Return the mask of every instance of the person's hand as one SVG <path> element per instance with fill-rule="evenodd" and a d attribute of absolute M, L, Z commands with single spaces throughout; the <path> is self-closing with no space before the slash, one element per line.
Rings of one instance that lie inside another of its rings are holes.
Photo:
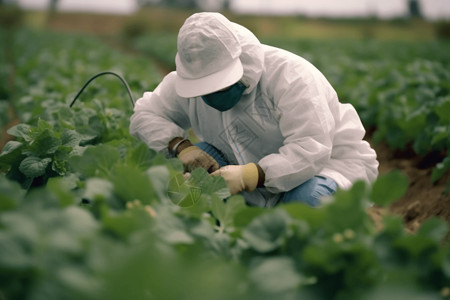
<path fill-rule="evenodd" d="M 213 172 L 219 169 L 219 165 L 215 159 L 205 152 L 200 149 L 199 147 L 195 146 L 189 146 L 181 151 L 177 156 L 183 164 L 186 172 L 189 172 L 196 168 L 200 167 L 203 168 L 209 172 Z"/>
<path fill-rule="evenodd" d="M 258 184 L 259 175 L 258 174 L 258 169 L 255 163 L 251 163 L 244 165 L 228 165 L 221 168 L 211 174 L 215 176 L 220 176 L 224 178 L 226 182 L 231 194 L 236 194 L 244 190 L 248 192 L 255 190 Z"/>

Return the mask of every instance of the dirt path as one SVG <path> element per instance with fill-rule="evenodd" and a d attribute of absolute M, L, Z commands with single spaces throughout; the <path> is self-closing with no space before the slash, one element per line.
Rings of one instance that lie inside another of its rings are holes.
<path fill-rule="evenodd" d="M 450 194 L 444 194 L 445 186 L 450 180 L 450 174 L 449 172 L 442 178 L 433 184 L 431 180 L 432 171 L 435 161 L 441 158 L 437 155 L 430 155 L 424 158 L 419 157 L 407 152 L 396 152 L 389 149 L 385 144 L 374 146 L 380 163 L 379 172 L 383 174 L 393 169 L 399 169 L 408 176 L 410 181 L 408 190 L 404 196 L 391 205 L 390 211 L 403 216 L 405 221 L 406 227 L 411 231 L 417 230 L 421 223 L 428 218 L 435 216 L 442 218 L 450 223 Z"/>

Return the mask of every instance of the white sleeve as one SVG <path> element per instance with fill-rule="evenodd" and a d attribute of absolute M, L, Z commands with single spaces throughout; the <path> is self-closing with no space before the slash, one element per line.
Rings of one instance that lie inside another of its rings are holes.
<path fill-rule="evenodd" d="M 167 75 L 153 92 L 145 92 L 142 98 L 137 100 L 134 108 L 134 112 L 130 120 L 130 134 L 145 142 L 150 148 L 168 154 L 167 149 L 169 143 L 173 138 L 178 136 L 183 137 L 187 136 L 186 130 L 191 127 L 188 115 L 188 99 L 179 97 L 176 93 L 174 84 L 175 72 L 172 72 Z"/>
<path fill-rule="evenodd" d="M 262 158 L 259 163 L 265 173 L 265 186 L 271 192 L 275 193 L 287 191 L 299 185 L 320 172 L 330 159 L 332 150 L 332 146 L 335 127 L 335 123 L 332 111 L 333 107 L 337 107 L 337 97 L 335 92 L 320 72 L 307 62 L 302 60 L 296 60 L 291 64 L 285 64 L 279 67 L 273 66 L 272 71 L 265 81 L 267 85 L 266 90 L 269 96 L 273 98 L 279 118 L 279 127 L 285 143 L 279 149 L 278 153 L 273 153 Z"/>

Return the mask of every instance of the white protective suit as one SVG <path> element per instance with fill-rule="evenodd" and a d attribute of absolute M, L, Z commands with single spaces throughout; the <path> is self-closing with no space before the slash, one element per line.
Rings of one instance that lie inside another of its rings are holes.
<path fill-rule="evenodd" d="M 242 82 L 248 87 L 237 105 L 225 112 L 221 112 L 207 105 L 200 97 L 182 98 L 175 92 L 176 71 L 169 73 L 153 92 L 146 92 L 136 103 L 130 126 L 131 134 L 146 142 L 150 148 L 167 153 L 169 141 L 176 137 L 187 137 L 186 129 L 192 128 L 199 139 L 211 144 L 223 152 L 230 163 L 243 165 L 252 162 L 259 164 L 265 174 L 264 188 L 259 188 L 250 193 L 242 192 L 248 203 L 260 206 L 272 206 L 277 203 L 283 192 L 289 191 L 317 174 L 334 179 L 341 189 L 348 189 L 356 180 L 373 181 L 378 175 L 378 163 L 375 152 L 364 139 L 365 132 L 359 117 L 352 104 L 341 104 L 335 91 L 320 71 L 302 57 L 281 49 L 261 44 L 249 30 L 237 24 L 229 22 L 230 29 L 237 35 L 242 48 L 240 58 L 244 71 Z"/>

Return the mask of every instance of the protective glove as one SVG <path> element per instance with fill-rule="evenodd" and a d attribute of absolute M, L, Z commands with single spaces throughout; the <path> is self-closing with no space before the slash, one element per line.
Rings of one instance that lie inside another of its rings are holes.
<path fill-rule="evenodd" d="M 215 159 L 205 152 L 198 147 L 193 145 L 182 150 L 177 156 L 185 167 L 185 171 L 191 171 L 196 168 L 200 167 L 203 168 L 209 172 L 213 172 L 219 169 L 219 165 Z"/>
<path fill-rule="evenodd" d="M 216 171 L 219 167 L 219 165 L 215 159 L 205 152 L 198 147 L 193 145 L 188 139 L 184 139 L 180 137 L 176 137 L 171 141 L 169 143 L 169 151 L 174 156 L 178 157 L 183 164 L 186 172 L 189 172 L 196 168 L 201 167 L 210 172 Z"/>
<path fill-rule="evenodd" d="M 227 165 L 210 174 L 216 176 L 220 176 L 224 178 L 226 182 L 231 194 L 236 194 L 244 190 L 248 192 L 255 190 L 258 185 L 260 177 L 259 174 L 263 170 L 260 170 L 255 163 L 251 163 L 244 165 Z"/>

